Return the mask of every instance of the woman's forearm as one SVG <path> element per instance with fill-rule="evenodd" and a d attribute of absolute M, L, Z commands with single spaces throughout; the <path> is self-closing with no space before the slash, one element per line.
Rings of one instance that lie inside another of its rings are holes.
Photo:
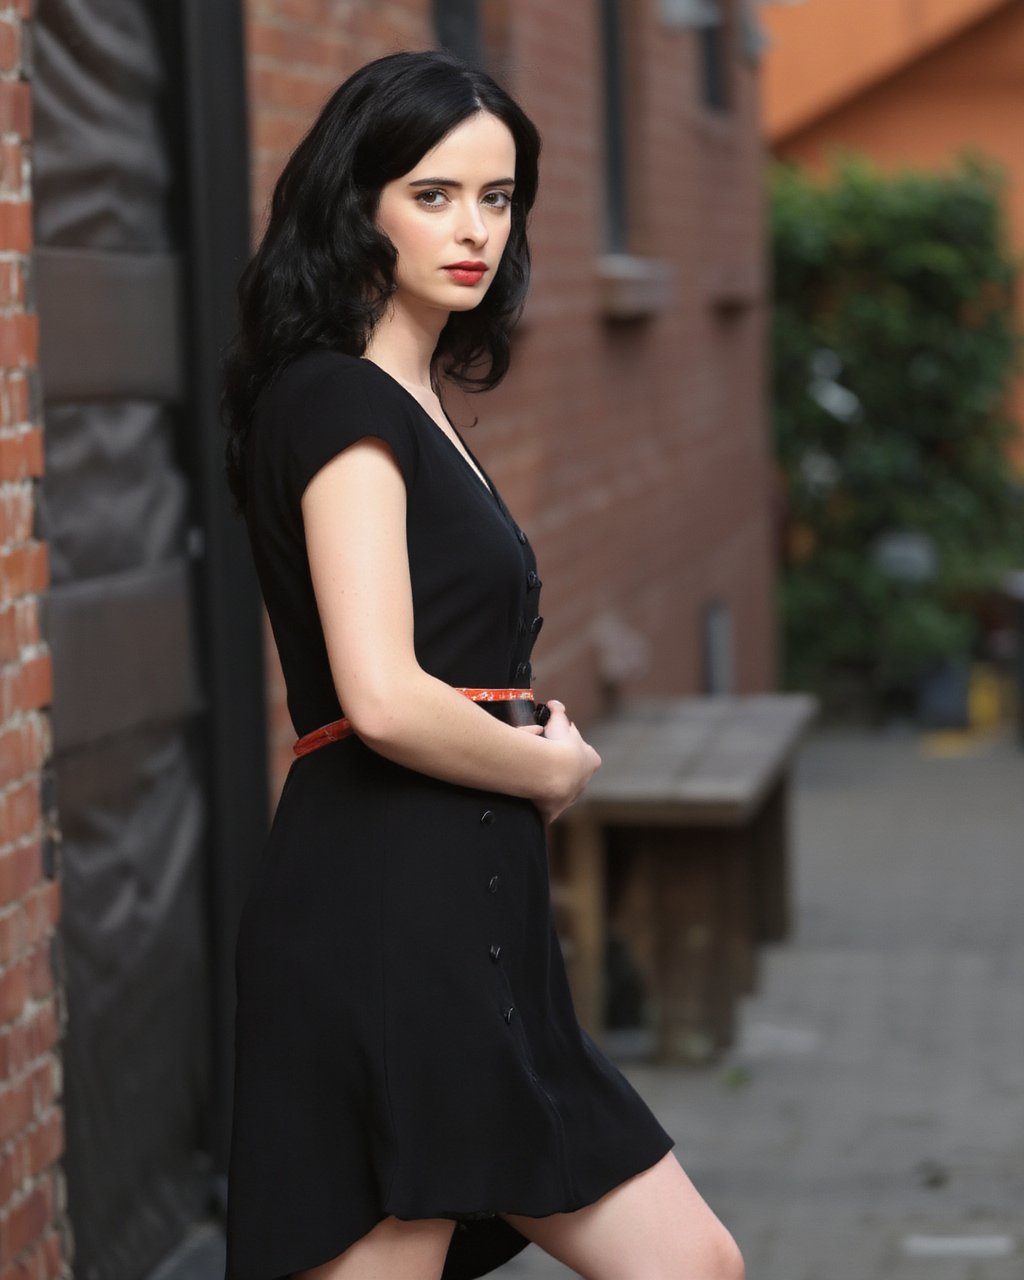
<path fill-rule="evenodd" d="M 564 745 L 510 726 L 442 681 L 418 669 L 391 687 L 391 696 L 370 711 L 364 711 L 354 730 L 370 748 L 399 764 L 446 781 L 537 800 L 562 794 L 567 786 L 567 754 Z"/>

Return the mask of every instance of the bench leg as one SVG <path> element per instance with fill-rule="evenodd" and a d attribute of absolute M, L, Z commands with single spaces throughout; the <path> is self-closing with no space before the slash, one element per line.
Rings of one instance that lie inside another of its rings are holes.
<path fill-rule="evenodd" d="M 770 793 L 754 824 L 753 872 L 754 888 L 754 920 L 755 936 L 761 942 L 774 942 L 784 940 L 790 932 L 789 797 L 788 779 L 784 774 Z"/>
<path fill-rule="evenodd" d="M 650 830 L 635 833 L 642 868 L 652 887 L 653 927 L 653 989 L 657 1010 L 657 1058 L 663 1063 L 699 1063 L 709 1061 L 731 1037 L 734 982 L 730 975 L 728 942 L 722 926 L 723 866 L 719 851 L 710 843 L 694 840 L 692 831 Z"/>
<path fill-rule="evenodd" d="M 757 953 L 754 927 L 755 909 L 755 889 L 753 873 L 754 854 L 752 833 L 749 828 L 715 831 L 721 862 L 721 924 L 728 953 L 728 970 L 733 986 L 733 998 L 755 991 L 757 978 Z M 730 1020 L 727 1044 L 732 1044 L 733 1026 Z"/>
<path fill-rule="evenodd" d="M 572 948 L 568 968 L 575 1009 L 579 1021 L 597 1041 L 602 1037 L 605 1020 L 605 980 L 604 975 L 606 940 L 605 909 L 605 859 L 604 834 L 598 823 L 581 817 L 570 824 L 564 841 L 565 867 L 572 907 Z"/>

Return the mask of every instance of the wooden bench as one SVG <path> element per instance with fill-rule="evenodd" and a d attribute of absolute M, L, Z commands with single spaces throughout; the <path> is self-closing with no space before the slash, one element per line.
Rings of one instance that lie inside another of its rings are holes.
<path fill-rule="evenodd" d="M 798 742 L 818 710 L 813 696 L 801 693 L 633 699 L 587 729 L 586 736 L 603 758 L 583 797 L 557 820 L 552 829 L 558 903 L 568 909 L 567 964 L 578 1016 L 596 1038 L 604 1032 L 606 950 L 608 939 L 606 887 L 610 860 L 629 857 L 632 885 L 642 890 L 641 927 L 633 932 L 632 949 L 656 1005 L 657 1055 L 661 1061 L 706 1061 L 733 1041 L 737 997 L 754 986 L 757 943 L 785 937 L 790 915 L 787 835 L 787 768 Z"/>

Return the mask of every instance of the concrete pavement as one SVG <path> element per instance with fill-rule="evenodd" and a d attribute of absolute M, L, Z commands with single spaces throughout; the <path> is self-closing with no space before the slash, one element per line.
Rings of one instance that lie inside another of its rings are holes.
<path fill-rule="evenodd" d="M 699 1189 L 739 1242 L 752 1280 L 1024 1280 L 1024 753 L 1009 733 L 988 738 L 931 737 L 899 728 L 888 732 L 822 730 L 808 738 L 796 763 L 793 811 L 796 924 L 791 940 L 763 952 L 758 991 L 743 1003 L 739 1043 L 717 1067 L 682 1071 L 624 1062 L 623 1067 L 677 1141 L 676 1153 Z M 571 1272 L 532 1247 L 499 1273 L 520 1280 L 554 1280 Z"/>

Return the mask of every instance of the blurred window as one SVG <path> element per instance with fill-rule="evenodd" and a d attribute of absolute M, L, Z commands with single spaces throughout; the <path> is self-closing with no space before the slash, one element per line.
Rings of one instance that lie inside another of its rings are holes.
<path fill-rule="evenodd" d="M 703 614 L 703 693 L 711 695 L 727 695 L 735 692 L 735 652 L 732 613 L 728 603 L 716 599 L 705 604 Z"/>
<path fill-rule="evenodd" d="M 433 0 L 433 20 L 437 43 L 475 66 L 483 65 L 483 56 L 479 0 Z"/>
<path fill-rule="evenodd" d="M 701 96 L 704 105 L 715 110 L 727 110 L 732 106 L 729 81 L 730 53 L 730 24 L 725 0 L 701 0 L 702 19 L 697 27 L 700 65 L 699 69 Z"/>
<path fill-rule="evenodd" d="M 623 41 L 623 0 L 601 0 L 601 44 L 604 116 L 603 124 L 605 168 L 605 250 L 612 253 L 628 252 L 626 80 L 626 62 Z"/>

